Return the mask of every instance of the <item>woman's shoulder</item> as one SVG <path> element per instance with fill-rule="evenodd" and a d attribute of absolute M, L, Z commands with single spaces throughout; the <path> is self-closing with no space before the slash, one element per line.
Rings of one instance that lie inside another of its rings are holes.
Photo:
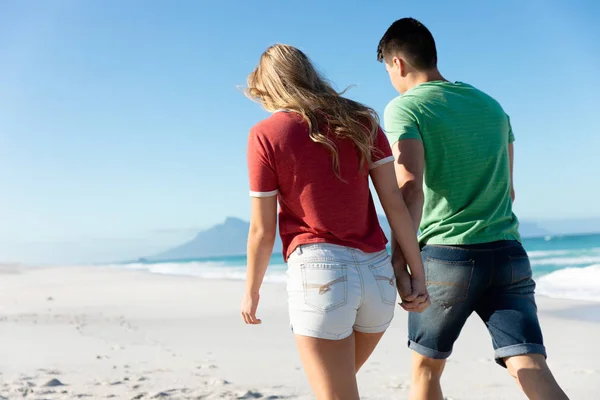
<path fill-rule="evenodd" d="M 300 114 L 290 110 L 277 110 L 268 117 L 260 121 L 251 128 L 251 133 L 265 137 L 265 138 L 275 140 L 288 137 L 290 133 L 299 129 L 305 130 L 307 128 L 307 124 L 303 117 Z"/>

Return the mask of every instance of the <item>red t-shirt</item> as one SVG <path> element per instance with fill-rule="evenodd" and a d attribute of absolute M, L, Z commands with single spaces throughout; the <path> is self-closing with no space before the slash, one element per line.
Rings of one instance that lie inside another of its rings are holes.
<path fill-rule="evenodd" d="M 368 169 L 394 161 L 389 143 L 380 128 L 375 142 L 371 166 L 360 169 L 360 155 L 352 141 L 331 136 L 338 150 L 341 180 L 337 177 L 333 168 L 332 155 L 324 145 L 312 141 L 309 136 L 308 125 L 300 114 L 293 112 L 282 111 L 276 113 L 254 126 L 250 131 L 248 147 L 248 161 L 250 188 L 250 195 L 254 197 L 265 197 L 277 195 L 280 208 L 279 215 L 279 230 L 283 245 L 283 253 L 285 261 L 298 245 L 314 243 L 330 243 L 359 249 L 365 252 L 376 252 L 385 249 L 387 240 L 379 224 L 369 185 Z"/>

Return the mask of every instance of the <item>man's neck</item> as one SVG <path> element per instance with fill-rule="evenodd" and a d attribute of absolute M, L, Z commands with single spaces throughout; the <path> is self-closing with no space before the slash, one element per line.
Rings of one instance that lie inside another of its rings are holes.
<path fill-rule="evenodd" d="M 411 72 L 410 75 L 409 84 L 407 90 L 409 90 L 416 86 L 426 82 L 439 81 L 447 81 L 441 74 L 437 68 L 431 70 L 425 71 L 419 71 Z"/>

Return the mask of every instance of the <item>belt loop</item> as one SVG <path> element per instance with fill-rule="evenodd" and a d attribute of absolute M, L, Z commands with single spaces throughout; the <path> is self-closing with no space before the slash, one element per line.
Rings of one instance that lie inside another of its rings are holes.
<path fill-rule="evenodd" d="M 302 249 L 302 245 L 299 245 L 297 248 L 297 253 L 298 255 L 302 255 L 303 253 Z"/>

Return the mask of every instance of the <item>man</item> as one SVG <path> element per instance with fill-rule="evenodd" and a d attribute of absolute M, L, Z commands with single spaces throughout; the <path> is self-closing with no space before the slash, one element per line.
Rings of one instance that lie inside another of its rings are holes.
<path fill-rule="evenodd" d="M 413 351 L 411 399 L 443 400 L 440 378 L 455 341 L 470 314 L 476 312 L 486 325 L 491 335 L 497 362 L 508 369 L 529 399 L 568 399 L 555 380 L 546 363 L 546 353 L 537 316 L 530 263 L 520 241 L 517 219 L 511 210 L 514 197 L 512 174 L 514 138 L 508 116 L 494 99 L 468 84 L 446 81 L 437 69 L 437 53 L 434 39 L 428 29 L 414 18 L 403 18 L 392 24 L 380 41 L 378 48 L 378 60 L 384 62 L 393 86 L 401 95 L 389 103 L 384 114 L 385 128 L 396 158 L 397 178 L 418 231 L 427 278 L 427 287 L 432 305 L 422 313 L 409 313 L 409 346 Z M 393 241 L 393 263 L 400 276 L 407 273 L 403 257 L 397 244 Z M 406 309 L 417 307 L 410 295 L 411 287 L 398 287 Z M 410 280 L 398 279 L 401 284 Z"/>

